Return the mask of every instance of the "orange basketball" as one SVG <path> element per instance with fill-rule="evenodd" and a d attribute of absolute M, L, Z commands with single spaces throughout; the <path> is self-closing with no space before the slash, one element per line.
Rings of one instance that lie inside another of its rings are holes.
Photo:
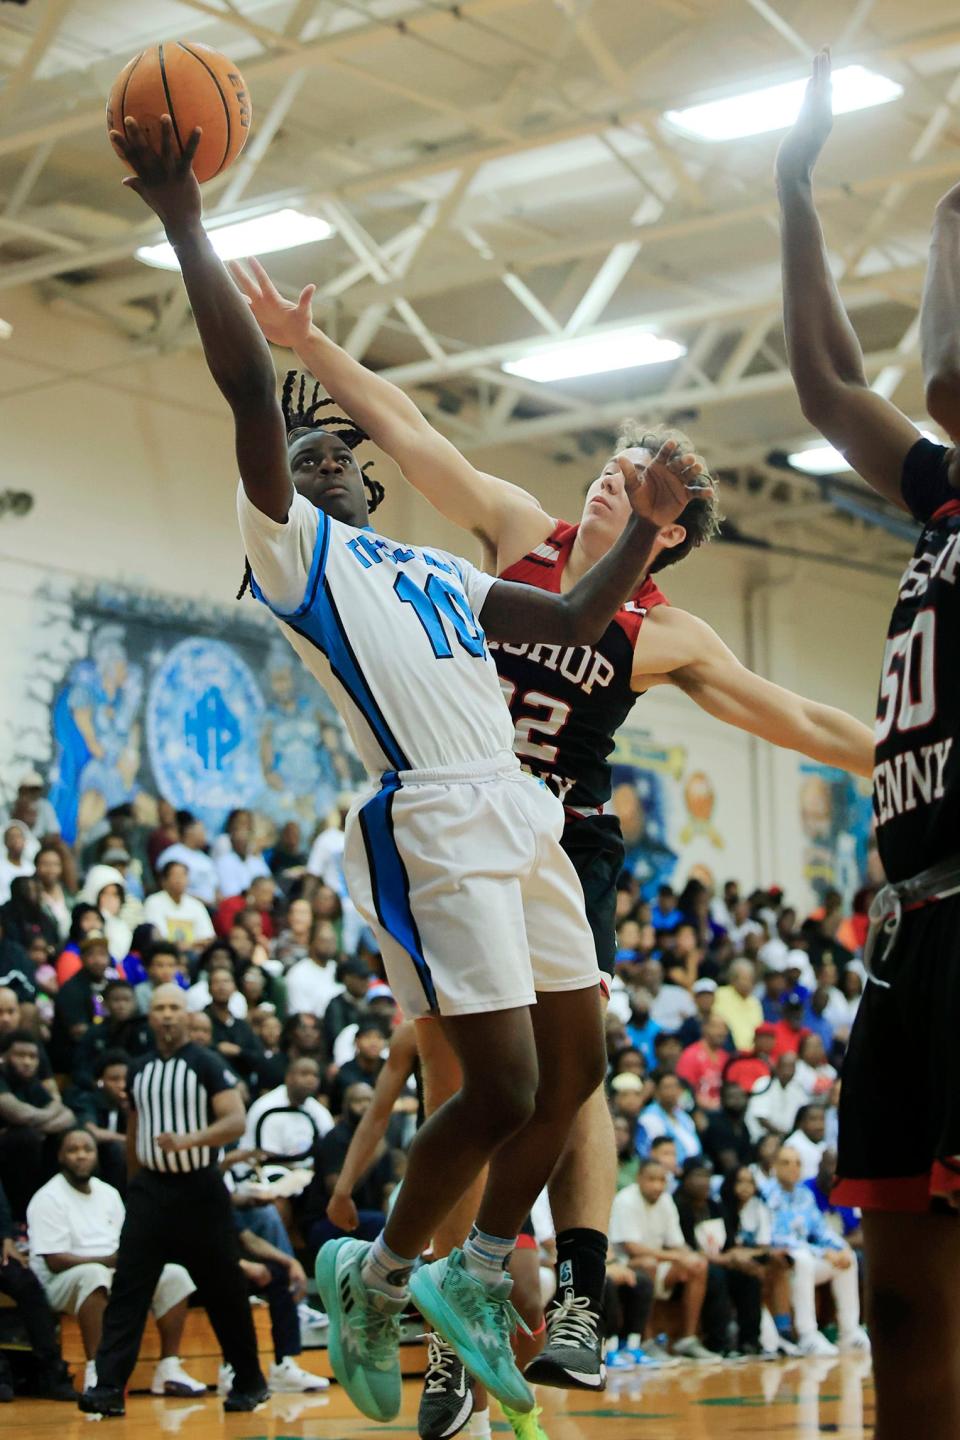
<path fill-rule="evenodd" d="M 247 88 L 240 72 L 225 55 L 199 43 L 171 42 L 150 47 L 130 60 L 117 77 L 109 95 L 106 114 L 108 130 L 123 132 L 123 120 L 129 116 L 138 122 L 151 144 L 159 149 L 161 115 L 170 114 L 176 141 L 183 149 L 194 127 L 201 126 L 203 134 L 193 165 L 199 181 L 210 180 L 230 165 L 241 150 L 249 133 L 252 112 Z"/>

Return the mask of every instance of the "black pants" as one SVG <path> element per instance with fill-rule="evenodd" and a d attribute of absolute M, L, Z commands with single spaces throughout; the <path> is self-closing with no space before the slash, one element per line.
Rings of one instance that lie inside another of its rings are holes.
<path fill-rule="evenodd" d="M 730 1324 L 735 1318 L 740 1344 L 758 1345 L 762 1299 L 762 1286 L 759 1280 L 745 1273 L 711 1263 L 708 1272 L 708 1281 L 702 1316 L 702 1324 L 706 1346 L 710 1349 L 722 1353 L 735 1343 Z"/>
<path fill-rule="evenodd" d="M 99 1385 L 123 1390 L 135 1365 L 152 1296 L 164 1264 L 181 1263 L 193 1277 L 227 1363 L 234 1368 L 236 1389 L 250 1393 L 264 1386 L 245 1279 L 239 1267 L 239 1248 L 227 1191 L 219 1174 L 213 1169 L 188 1175 L 166 1175 L 142 1169 L 128 1185 L 125 1218 L 119 1242 L 114 1282 L 104 1316 L 102 1337 L 95 1361 Z"/>
<path fill-rule="evenodd" d="M 263 1296 L 268 1303 L 275 1359 L 278 1363 L 287 1357 L 299 1355 L 302 1349 L 297 1305 L 290 1292 L 290 1277 L 285 1267 L 274 1261 L 265 1261 L 272 1279 L 268 1286 L 255 1292 Z"/>
<path fill-rule="evenodd" d="M 618 1336 L 622 1342 L 629 1335 L 636 1334 L 643 1338 L 653 1303 L 654 1287 L 652 1278 L 643 1271 L 635 1271 L 636 1282 L 634 1286 L 622 1284 L 616 1285 L 607 1280 L 603 1291 L 603 1313 L 605 1334 Z"/>
<path fill-rule="evenodd" d="M 755 1277 L 736 1270 L 725 1270 L 728 1291 L 735 1312 L 739 1335 L 739 1344 L 741 1348 L 745 1345 L 759 1347 L 762 1304 L 762 1282 Z"/>
<path fill-rule="evenodd" d="M 48 1302 L 42 1286 L 33 1271 L 14 1260 L 10 1260 L 0 1266 L 0 1291 L 15 1301 L 29 1340 L 39 1376 L 49 1378 L 60 1371 L 61 1356 L 56 1327 L 56 1318 Z M 0 1355 L 0 1371 L 6 1363 Z"/>

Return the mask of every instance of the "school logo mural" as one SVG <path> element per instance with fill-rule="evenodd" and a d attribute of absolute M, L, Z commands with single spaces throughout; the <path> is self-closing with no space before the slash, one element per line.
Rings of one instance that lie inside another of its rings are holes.
<path fill-rule="evenodd" d="M 639 880 L 645 898 L 653 897 L 659 884 L 671 881 L 678 864 L 681 841 L 679 832 L 683 822 L 682 780 L 687 766 L 687 749 L 681 745 L 664 746 L 645 733 L 628 731 L 618 736 L 613 762 L 612 805 L 620 820 L 626 848 L 626 866 Z"/>
<path fill-rule="evenodd" d="M 112 807 L 130 802 L 149 820 L 158 796 L 201 816 L 210 828 L 218 828 L 231 808 L 243 806 L 262 811 L 277 827 L 289 820 L 300 821 L 305 839 L 334 808 L 339 792 L 356 787 L 364 775 L 335 709 L 270 622 L 255 606 L 212 607 L 115 586 L 73 587 L 47 583 L 37 594 L 43 635 L 17 753 L 38 763 L 48 776 L 49 794 L 68 841 L 83 837 Z M 46 728 L 45 745 L 36 744 L 39 729 Z"/>
<path fill-rule="evenodd" d="M 872 801 L 868 785 L 842 771 L 813 762 L 803 761 L 800 766 L 799 811 L 803 843 L 803 873 L 812 891 L 821 901 L 828 889 L 838 889 L 848 906 L 872 869 L 871 834 L 873 820 Z"/>

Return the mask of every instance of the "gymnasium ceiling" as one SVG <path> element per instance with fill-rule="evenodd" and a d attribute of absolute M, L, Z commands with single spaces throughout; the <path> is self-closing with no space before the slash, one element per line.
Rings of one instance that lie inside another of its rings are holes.
<path fill-rule="evenodd" d="M 484 452 L 516 445 L 559 465 L 604 452 L 623 413 L 688 425 L 713 466 L 731 468 L 727 510 L 759 539 L 803 535 L 811 549 L 843 551 L 854 528 L 875 564 L 897 564 L 904 542 L 887 528 L 841 517 L 833 491 L 771 465 L 770 454 L 810 441 L 783 364 L 775 203 L 771 179 L 777 134 L 718 145 L 682 137 L 662 119 L 666 110 L 803 74 L 817 45 L 831 43 L 836 64 L 863 63 L 901 82 L 905 94 L 891 105 L 839 118 L 818 174 L 818 194 L 841 288 L 864 344 L 871 380 L 915 418 L 922 416 L 916 320 L 931 215 L 936 198 L 960 173 L 960 14 L 946 0 L 523 0 L 90 0 L 0 3 L 0 292 L 29 284 L 50 305 L 66 303 L 128 337 L 131 360 L 195 343 L 178 277 L 137 262 L 132 251 L 157 231 L 123 188 L 104 134 L 103 100 L 119 67 L 147 42 L 180 36 L 224 49 L 242 68 L 253 96 L 255 125 L 245 153 L 231 171 L 205 187 L 207 211 L 235 215 L 291 205 L 326 217 L 336 233 L 326 242 L 271 257 L 271 270 L 291 294 L 309 279 L 318 283 L 317 319 L 352 352 L 404 385 L 458 444 L 483 464 Z M 684 344 L 687 356 L 671 364 L 546 385 L 507 376 L 500 364 L 544 338 L 579 335 L 623 323 L 641 323 Z"/>

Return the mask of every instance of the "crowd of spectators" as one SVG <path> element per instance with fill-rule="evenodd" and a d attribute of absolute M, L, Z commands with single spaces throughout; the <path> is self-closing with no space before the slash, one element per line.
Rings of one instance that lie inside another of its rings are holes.
<path fill-rule="evenodd" d="M 864 891 L 846 916 L 840 894 L 832 892 L 803 920 L 777 889 L 744 896 L 732 880 L 718 897 L 695 878 L 678 894 L 665 884 L 649 902 L 626 875 L 618 892 L 618 950 L 607 1019 L 608 1089 L 618 1149 L 618 1192 L 611 1219 L 607 1306 L 613 1370 L 664 1363 L 668 1358 L 773 1353 L 825 1355 L 870 1349 L 860 1322 L 860 1216 L 830 1203 L 836 1160 L 840 1066 L 866 978 L 860 959 L 870 895 Z M 673 1347 L 651 1336 L 655 1303 L 676 1296 L 680 1303 Z M 818 1322 L 817 1288 L 832 1289 L 836 1343 Z"/>
<path fill-rule="evenodd" d="M 240 1081 L 249 1112 L 245 1137 L 223 1161 L 252 1288 L 296 1296 L 296 1325 L 321 1329 L 324 1319 L 306 1305 L 304 1261 L 337 1231 L 326 1211 L 354 1130 L 368 1105 L 398 1013 L 373 936 L 352 906 L 344 884 L 342 815 L 311 838 L 294 822 L 271 834 L 251 811 L 235 810 L 212 840 L 200 819 L 159 801 L 157 825 L 144 826 L 130 806 L 115 808 L 76 848 L 64 844 L 38 775 L 29 773 L 4 817 L 0 877 L 0 1290 L 24 1290 L 20 1270 L 34 1278 L 52 1309 L 77 1315 L 89 1360 L 95 1353 L 126 1177 L 127 1073 L 153 1046 L 148 1016 L 152 992 L 171 981 L 185 992 L 192 1044 L 217 1050 Z M 857 1281 L 858 1219 L 829 1204 L 836 1143 L 837 1070 L 861 993 L 865 901 L 848 917 L 835 894 L 803 921 L 776 890 L 743 897 L 731 881 L 717 897 L 693 879 L 679 896 L 664 885 L 651 902 L 625 874 L 618 895 L 618 950 L 608 1017 L 609 1093 L 619 1152 L 619 1191 L 612 1218 L 608 1307 L 615 1369 L 665 1359 L 649 1336 L 653 1306 L 677 1294 L 680 1319 L 674 1354 L 692 1356 L 791 1347 L 831 1354 L 832 1345 L 817 1328 L 815 1288 L 832 1282 L 841 1345 L 862 1348 Z M 366 1235 L 380 1228 L 417 1122 L 417 1097 L 412 1091 L 398 1103 L 387 1141 L 352 1196 Z M 176 1351 L 190 1280 L 175 1274 L 156 1301 L 163 1347 L 156 1393 L 193 1393 Z M 57 1230 L 57 1208 L 80 1194 L 98 1196 L 76 1212 L 103 1210 L 87 1238 Z M 300 1384 L 292 1339 L 276 1358 Z M 0 1351 L 0 1400 L 13 1393 Z M 64 1279 L 63 1255 L 86 1273 Z M 289 1314 L 273 1330 L 290 1335 Z"/>
<path fill-rule="evenodd" d="M 317 1389 L 327 1384 L 295 1365 L 304 1329 L 321 1332 L 326 1320 L 306 1303 L 305 1260 L 334 1233 L 325 1212 L 354 1130 L 371 1099 L 397 1013 L 374 938 L 350 903 L 342 875 L 343 832 L 336 820 L 306 848 L 296 823 L 270 835 L 257 815 L 234 810 L 212 843 L 200 819 L 159 802 L 157 826 L 139 824 L 132 807 L 118 807 L 76 848 L 62 842 L 38 776 L 30 774 L 5 817 L 0 884 L 0 1290 L 12 1295 L 30 1328 L 44 1312 L 49 1334 L 32 1336 L 38 1356 L 54 1344 L 52 1313 L 76 1315 L 88 1361 L 84 1385 L 89 1386 L 124 1211 L 129 1068 L 153 1049 L 149 1003 L 156 988 L 172 983 L 184 990 L 192 1043 L 218 1051 L 240 1083 L 248 1110 L 246 1135 L 223 1160 L 249 1283 L 270 1302 L 277 1362 L 270 1374 L 271 1389 Z M 177 1350 L 193 1282 L 174 1265 L 153 1298 L 163 1354 L 152 1380 L 155 1394 L 190 1394 L 203 1390 L 182 1367 Z M 402 1100 L 385 1146 L 353 1195 L 368 1228 L 379 1230 L 416 1123 L 416 1094 Z M 37 1366 L 37 1387 L 75 1397 L 59 1361 Z M 13 1376 L 0 1350 L 0 1401 L 13 1398 Z"/>

